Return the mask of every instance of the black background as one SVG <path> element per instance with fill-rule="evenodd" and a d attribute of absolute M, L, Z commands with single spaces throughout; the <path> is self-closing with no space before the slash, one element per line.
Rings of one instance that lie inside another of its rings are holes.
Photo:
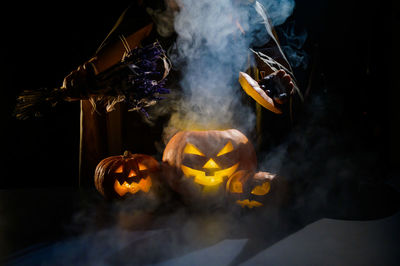
<path fill-rule="evenodd" d="M 12 115 L 17 95 L 24 89 L 31 89 L 60 86 L 64 77 L 79 65 L 90 58 L 124 9 L 129 5 L 129 1 L 108 2 L 102 1 L 93 1 L 82 3 L 75 1 L 43 3 L 32 2 L 28 3 L 14 2 L 6 7 L 2 7 L 2 39 L 1 61 L 2 127 L 3 155 L 0 188 L 60 187 L 76 187 L 78 183 L 79 127 L 79 102 L 60 104 L 50 113 L 41 118 L 23 121 L 16 120 Z M 349 136 L 357 138 L 362 148 L 377 154 L 384 170 L 388 171 L 384 175 L 392 175 L 397 164 L 399 145 L 399 132 L 397 128 L 399 117 L 397 80 L 395 81 L 397 66 L 391 64 L 397 61 L 398 52 L 392 49 L 399 42 L 394 39 L 398 36 L 399 13 L 390 2 L 382 1 L 367 2 L 302 0 L 296 2 L 296 8 L 290 20 L 294 21 L 298 27 L 307 31 L 308 37 L 305 48 L 310 57 L 310 67 L 317 50 L 319 54 L 318 72 L 324 76 L 324 88 L 328 88 L 330 95 L 340 99 L 340 103 L 335 112 L 339 112 L 334 121 L 342 132 L 349 132 Z"/>
<path fill-rule="evenodd" d="M 45 87 L 53 88 L 62 85 L 63 78 L 71 71 L 91 57 L 125 8 L 129 5 L 129 1 L 121 1 L 112 4 L 99 1 L 67 1 L 48 3 L 24 3 L 16 2 L 3 9 L 4 13 L 11 14 L 2 20 L 3 38 L 2 61 L 3 65 L 1 86 L 4 94 L 2 109 L 4 141 L 6 149 L 3 170 L 0 183 L 0 188 L 72 186 L 78 186 L 80 111 L 79 102 L 64 103 L 60 104 L 49 113 L 42 117 L 21 121 L 15 119 L 12 115 L 15 107 L 17 95 L 24 89 L 35 89 Z"/>

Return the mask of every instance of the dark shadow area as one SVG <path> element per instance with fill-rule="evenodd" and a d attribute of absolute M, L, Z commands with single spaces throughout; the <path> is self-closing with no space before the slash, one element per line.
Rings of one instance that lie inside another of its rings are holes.
<path fill-rule="evenodd" d="M 246 240 L 239 253 L 231 255 L 230 265 L 238 265 L 251 259 L 275 244 L 323 218 L 329 218 L 352 221 L 373 221 L 394 215 L 400 207 L 399 192 L 392 187 L 386 186 L 363 187 L 358 194 L 352 191 L 343 203 L 329 197 L 323 202 L 302 205 L 301 202 L 314 200 L 312 193 L 299 195 L 282 206 L 275 206 L 273 197 L 262 209 L 222 208 L 212 211 L 194 211 L 184 206 L 172 196 L 170 202 L 164 202 L 154 208 L 143 208 L 143 203 L 134 200 L 107 202 L 98 195 L 97 191 L 79 191 L 62 189 L 57 192 L 46 190 L 16 190 L 11 193 L 3 191 L 1 199 L 8 198 L 8 208 L 3 208 L 4 219 L 2 228 L 6 229 L 4 242 L 8 244 L 2 259 L 12 265 L 21 265 L 28 263 L 54 263 L 58 265 L 67 265 L 71 263 L 78 265 L 105 263 L 109 265 L 142 265 L 164 263 L 210 249 L 214 249 L 219 245 L 224 246 L 226 240 Z M 280 195 L 274 192 L 271 197 Z M 371 199 L 371 194 L 377 197 Z"/>

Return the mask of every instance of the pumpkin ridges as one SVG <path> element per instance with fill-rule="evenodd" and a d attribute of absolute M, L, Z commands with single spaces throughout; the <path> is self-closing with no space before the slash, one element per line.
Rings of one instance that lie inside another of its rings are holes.
<path fill-rule="evenodd" d="M 179 193 L 185 201 L 191 201 L 200 196 L 200 201 L 204 199 L 201 192 L 203 188 L 207 186 L 208 182 L 216 181 L 210 176 L 204 180 L 208 181 L 200 185 L 195 181 L 197 176 L 193 177 L 185 177 L 181 166 L 192 167 L 188 164 L 194 163 L 194 169 L 200 172 L 206 172 L 204 168 L 204 164 L 197 161 L 196 157 L 190 157 L 192 154 L 184 154 L 184 150 L 187 144 L 194 145 L 199 151 L 205 155 L 206 161 L 211 159 L 215 160 L 220 150 L 230 141 L 234 149 L 228 153 L 232 153 L 227 161 L 220 161 L 216 164 L 223 170 L 227 169 L 237 163 L 239 163 L 239 167 L 234 172 L 242 170 L 252 172 L 256 171 L 257 161 L 255 150 L 252 144 L 244 134 L 235 129 L 229 129 L 227 130 L 191 131 L 182 131 L 175 134 L 167 144 L 163 154 L 162 160 L 165 166 L 164 177 L 172 189 Z M 221 184 L 225 191 L 225 185 L 232 173 Z M 197 168 L 196 164 L 203 165 L 203 168 Z M 215 199 L 218 200 L 217 197 L 222 195 L 216 195 Z"/>
<path fill-rule="evenodd" d="M 241 186 L 246 185 L 249 179 L 251 179 L 253 175 L 254 177 L 255 172 L 253 171 L 239 170 L 229 178 L 226 184 L 226 189 L 227 193 L 231 193 L 231 187 L 233 184 L 233 182 L 239 182 L 243 185 Z M 245 186 L 243 190 L 241 193 L 247 193 L 246 188 Z"/>
<path fill-rule="evenodd" d="M 104 172 L 102 185 L 104 193 L 105 194 L 109 195 L 109 198 L 111 194 L 115 197 L 120 197 L 114 190 L 114 184 L 115 180 L 112 177 L 115 171 L 115 169 L 121 165 L 124 166 L 123 173 L 124 175 L 125 173 L 125 168 L 126 168 L 123 161 L 123 156 L 112 156 L 110 160 L 106 161 L 103 165 Z"/>
<path fill-rule="evenodd" d="M 268 201 L 268 205 L 272 204 L 271 198 L 270 191 L 273 186 L 275 179 L 275 175 L 268 172 L 250 172 L 246 173 L 246 172 L 241 173 L 240 171 L 231 178 L 227 184 L 226 189 L 228 196 L 232 202 L 235 202 L 243 208 L 251 208 L 264 206 Z M 242 187 L 242 192 L 233 191 L 235 190 L 233 186 L 235 181 L 239 181 Z M 276 191 L 276 188 L 273 189 Z"/>
<path fill-rule="evenodd" d="M 126 152 L 121 156 L 113 156 L 103 159 L 97 166 L 95 170 L 94 181 L 96 189 L 106 198 L 122 198 L 114 191 L 114 184 L 117 179 L 114 173 L 115 169 L 121 165 L 123 165 L 124 169 L 122 175 L 127 174 L 126 170 L 127 168 L 132 169 L 142 178 L 141 176 L 143 173 L 139 171 L 138 163 L 141 163 L 147 167 L 145 174 L 149 176 L 153 173 L 157 172 L 159 168 L 159 163 L 152 157 L 147 155 L 141 154 L 131 154 Z"/>
<path fill-rule="evenodd" d="M 111 169 L 109 166 L 110 162 L 112 164 L 116 162 L 116 158 L 117 159 L 122 156 L 112 156 L 102 160 L 97 166 L 95 170 L 95 179 L 94 177 L 95 182 L 95 186 L 98 191 L 104 196 L 105 196 L 105 192 L 103 187 L 104 177 L 109 175 L 110 169 Z M 105 172 L 108 171 L 107 173 Z"/>
<path fill-rule="evenodd" d="M 173 165 L 176 158 L 181 158 L 182 156 L 181 155 L 183 150 L 181 146 L 182 146 L 182 139 L 186 138 L 187 132 L 188 131 L 180 131 L 173 136 L 165 147 L 162 159 L 163 162 L 166 162 L 172 165 Z M 175 148 L 170 148 L 172 147 L 177 147 Z M 182 162 L 178 162 L 179 164 Z"/>

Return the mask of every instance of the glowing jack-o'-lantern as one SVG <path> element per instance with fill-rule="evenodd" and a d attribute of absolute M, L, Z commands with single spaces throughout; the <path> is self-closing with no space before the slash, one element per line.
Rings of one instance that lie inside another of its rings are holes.
<path fill-rule="evenodd" d="M 144 193 L 148 193 L 152 187 L 153 182 L 152 177 L 154 175 L 159 171 L 159 164 L 153 157 L 142 154 L 131 154 L 128 150 L 121 156 L 113 156 L 102 160 L 96 167 L 94 179 L 96 188 L 101 194 L 107 198 L 121 198 L 131 194 Z"/>
<path fill-rule="evenodd" d="M 259 172 L 254 175 L 254 172 L 242 171 L 238 171 L 229 179 L 226 185 L 226 189 L 228 194 L 235 200 L 235 203 L 243 208 L 252 208 L 264 206 L 265 203 L 268 198 L 271 187 L 271 183 L 275 176 L 275 175 L 265 172 Z"/>
<path fill-rule="evenodd" d="M 237 171 L 242 170 L 255 171 L 257 163 L 254 148 L 250 141 L 239 131 L 235 129 L 227 130 L 189 131 L 182 131 L 173 136 L 165 148 L 163 155 L 163 162 L 175 169 L 175 172 L 167 178 L 169 183 L 173 189 L 183 194 L 192 194 L 210 192 L 220 191 L 224 194 L 226 181 Z"/>

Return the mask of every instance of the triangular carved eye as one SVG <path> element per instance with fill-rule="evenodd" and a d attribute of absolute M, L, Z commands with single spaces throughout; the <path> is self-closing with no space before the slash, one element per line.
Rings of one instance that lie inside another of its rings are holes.
<path fill-rule="evenodd" d="M 113 172 L 116 173 L 123 173 L 123 165 L 121 165 Z"/>
<path fill-rule="evenodd" d="M 243 188 L 242 183 L 238 181 L 234 181 L 231 186 L 230 189 L 229 187 L 231 193 L 243 193 Z"/>
<path fill-rule="evenodd" d="M 219 152 L 217 155 L 218 156 L 220 156 L 230 152 L 234 150 L 234 148 L 231 142 L 229 141 Z"/>
<path fill-rule="evenodd" d="M 138 163 L 138 167 L 140 171 L 145 170 L 148 168 L 144 165 L 140 163 Z"/>
<path fill-rule="evenodd" d="M 268 182 L 266 182 L 259 186 L 257 186 L 251 191 L 251 195 L 252 194 L 260 196 L 266 195 L 270 190 L 270 183 Z"/>
<path fill-rule="evenodd" d="M 185 147 L 183 152 L 187 154 L 193 154 L 205 157 L 205 155 L 197 148 L 193 145 L 189 143 L 187 143 Z"/>

